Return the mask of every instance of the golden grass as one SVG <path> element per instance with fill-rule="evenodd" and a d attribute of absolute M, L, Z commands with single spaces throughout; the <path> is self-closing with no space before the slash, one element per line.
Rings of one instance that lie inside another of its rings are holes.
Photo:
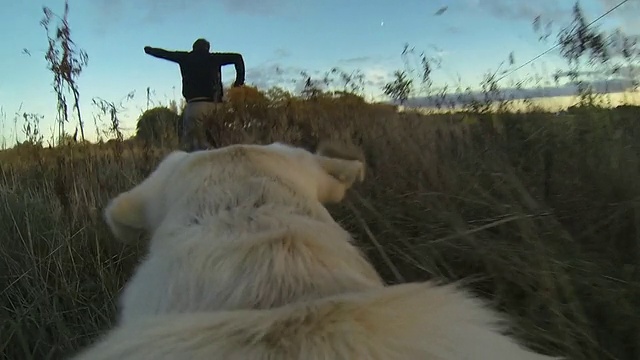
<path fill-rule="evenodd" d="M 424 116 L 408 113 L 397 113 L 390 107 L 363 104 L 356 99 L 284 100 L 274 105 L 261 100 L 252 104 L 244 99 L 243 105 L 209 120 L 217 146 L 240 142 L 267 143 L 276 140 L 312 148 L 318 140 L 328 138 L 352 141 L 363 149 L 368 159 L 368 178 L 350 193 L 345 203 L 329 208 L 338 221 L 351 231 L 389 283 L 437 278 L 447 281 L 466 278 L 469 287 L 515 319 L 513 333 L 536 350 L 575 359 L 640 359 L 640 172 L 639 145 L 640 127 L 633 116 L 614 110 L 591 112 L 579 117 L 555 117 L 544 113 Z M 116 297 L 144 249 L 115 243 L 100 215 L 108 199 L 125 190 L 148 174 L 168 148 L 146 147 L 131 141 L 115 144 L 72 146 L 49 150 L 37 148 L 0 153 L 0 305 L 0 354 L 7 359 L 56 359 L 72 353 L 109 328 L 114 320 Z"/>

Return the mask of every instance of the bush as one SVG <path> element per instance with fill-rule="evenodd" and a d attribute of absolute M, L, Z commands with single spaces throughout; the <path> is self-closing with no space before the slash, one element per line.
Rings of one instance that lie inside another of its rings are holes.
<path fill-rule="evenodd" d="M 143 113 L 137 121 L 136 132 L 136 139 L 140 140 L 146 143 L 161 146 L 175 146 L 178 141 L 178 136 L 181 125 L 180 118 L 176 112 L 167 107 L 157 107 L 148 110 Z"/>

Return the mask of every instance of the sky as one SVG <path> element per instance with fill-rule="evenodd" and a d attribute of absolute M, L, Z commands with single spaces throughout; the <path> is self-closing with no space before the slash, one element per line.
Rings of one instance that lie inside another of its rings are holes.
<path fill-rule="evenodd" d="M 401 53 L 405 42 L 441 61 L 443 66 L 433 74 L 435 84 L 454 84 L 460 79 L 465 86 L 477 86 L 485 73 L 496 70 L 513 50 L 517 66 L 553 45 L 538 41 L 532 27 L 533 18 L 538 15 L 557 24 L 569 23 L 572 1 L 539 0 L 535 2 L 519 0 L 340 0 L 91 0 L 69 0 L 71 36 L 77 46 L 88 53 L 88 64 L 77 80 L 82 99 L 80 105 L 87 127 L 88 139 L 95 139 L 94 114 L 96 110 L 91 101 L 96 97 L 117 103 L 124 101 L 123 128 L 130 131 L 134 129 L 136 118 L 147 108 L 146 89 L 151 88 L 152 105 L 161 105 L 181 98 L 181 82 L 178 65 L 144 54 L 144 46 L 160 47 L 169 50 L 189 50 L 194 40 L 202 36 L 211 42 L 213 51 L 242 53 L 246 66 L 246 83 L 264 89 L 272 86 L 299 87 L 303 69 L 314 76 L 337 66 L 345 71 L 360 70 L 366 78 L 365 96 L 382 101 L 381 88 L 395 70 L 403 68 Z M 43 4 L 59 15 L 63 12 L 64 0 L 0 0 L 3 10 L 0 14 L 0 32 L 5 35 L 0 52 L 0 133 L 5 139 L 22 135 L 20 121 L 14 126 L 15 114 L 25 112 L 41 114 L 44 118 L 40 126 L 48 137 L 55 121 L 56 101 L 51 84 L 53 79 L 44 58 L 47 45 L 46 32 L 40 24 Z M 639 34 L 640 0 L 632 0 L 598 24 L 606 28 L 619 28 L 630 34 Z M 505 82 L 528 76 L 533 70 L 550 73 L 563 64 L 557 53 L 552 53 L 511 75 Z M 587 18 L 593 19 L 617 4 L 618 0 L 581 0 Z M 232 83 L 236 74 L 232 65 L 223 69 L 224 83 Z M 134 92 L 133 99 L 123 101 L 130 92 Z"/>

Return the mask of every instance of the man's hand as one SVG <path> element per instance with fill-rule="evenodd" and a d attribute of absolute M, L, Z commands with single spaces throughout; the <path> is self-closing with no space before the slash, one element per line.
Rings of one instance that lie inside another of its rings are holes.
<path fill-rule="evenodd" d="M 145 46 L 144 48 L 144 52 L 148 54 L 149 52 L 150 50 L 151 52 L 152 47 L 148 46 Z"/>

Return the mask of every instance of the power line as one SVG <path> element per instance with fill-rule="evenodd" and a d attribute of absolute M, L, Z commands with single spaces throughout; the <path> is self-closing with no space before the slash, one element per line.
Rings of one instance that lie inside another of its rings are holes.
<path fill-rule="evenodd" d="M 496 82 L 497 82 L 512 74 L 535 61 L 552 51 L 559 47 L 561 43 L 557 43 L 552 47 L 539 54 L 526 62 L 505 74 L 497 79 Z M 630 0 L 623 0 L 615 6 L 610 9 L 585 26 L 588 28 L 623 5 Z"/>

